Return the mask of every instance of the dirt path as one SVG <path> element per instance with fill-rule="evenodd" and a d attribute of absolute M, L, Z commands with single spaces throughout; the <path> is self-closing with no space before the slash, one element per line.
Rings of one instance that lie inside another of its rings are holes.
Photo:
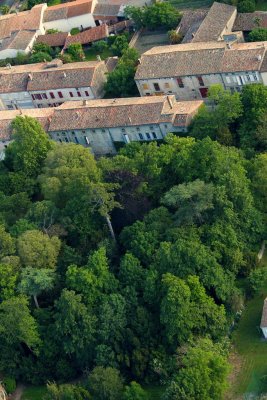
<path fill-rule="evenodd" d="M 21 400 L 21 399 L 25 386 L 21 384 L 18 384 L 16 389 L 15 391 L 10 398 L 10 400 Z"/>

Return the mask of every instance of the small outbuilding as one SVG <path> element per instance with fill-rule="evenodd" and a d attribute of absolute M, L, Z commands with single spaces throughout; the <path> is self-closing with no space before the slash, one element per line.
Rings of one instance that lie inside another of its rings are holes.
<path fill-rule="evenodd" d="M 267 297 L 264 301 L 263 309 L 262 314 L 261 322 L 260 327 L 262 331 L 265 338 L 267 339 Z"/>

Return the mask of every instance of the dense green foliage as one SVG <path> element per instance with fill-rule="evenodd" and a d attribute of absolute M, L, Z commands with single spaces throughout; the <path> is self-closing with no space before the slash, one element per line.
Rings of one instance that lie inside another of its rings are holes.
<path fill-rule="evenodd" d="M 138 95 L 138 90 L 134 78 L 139 56 L 137 51 L 133 48 L 121 48 L 117 51 L 122 51 L 122 56 L 119 61 L 118 64 L 114 70 L 108 74 L 107 81 L 105 85 L 105 98 L 122 97 L 130 97 Z M 113 45 L 118 49 L 118 43 L 115 41 Z M 120 42 L 120 45 L 124 43 Z"/>
<path fill-rule="evenodd" d="M 267 29 L 265 28 L 255 28 L 249 33 L 248 37 L 249 41 L 253 42 L 260 41 L 266 41 L 267 39 Z"/>
<path fill-rule="evenodd" d="M 139 7 L 131 6 L 127 6 L 125 10 L 125 14 L 134 21 L 135 25 L 139 28 L 141 27 L 153 30 L 163 28 L 168 29 L 172 29 L 177 27 L 179 23 L 181 16 L 177 9 L 167 2 L 156 2 L 149 6 Z"/>
<path fill-rule="evenodd" d="M 87 149 L 74 144 L 59 145 L 51 142 L 39 124 L 29 117 L 17 117 L 13 122 L 14 138 L 0 167 L 0 370 L 3 375 L 34 384 L 57 382 L 48 385 L 47 400 L 121 400 L 147 400 L 142 383 L 162 382 L 165 386 L 164 400 L 221 400 L 226 387 L 228 346 L 226 335 L 245 298 L 238 285 L 239 278 L 246 278 L 251 296 L 266 273 L 257 268 L 257 251 L 266 234 L 266 222 L 267 164 L 265 135 L 267 91 L 261 84 L 244 87 L 242 95 L 225 93 L 218 85 L 210 91 L 212 109 L 203 108 L 194 119 L 189 137 L 166 136 L 163 143 L 130 143 L 113 158 L 95 159 Z M 79 378 L 85 371 L 90 371 L 80 385 L 62 384 Z"/>

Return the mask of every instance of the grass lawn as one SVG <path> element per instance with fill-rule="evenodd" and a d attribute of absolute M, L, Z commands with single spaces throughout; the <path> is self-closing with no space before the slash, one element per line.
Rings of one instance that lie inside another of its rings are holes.
<path fill-rule="evenodd" d="M 267 1 L 265 0 L 258 0 L 257 2 L 256 9 L 258 10 L 267 11 Z"/>
<path fill-rule="evenodd" d="M 165 388 L 161 386 L 146 386 L 148 387 L 144 387 L 144 388 L 149 396 L 149 400 L 160 400 L 162 395 L 163 395 Z"/>
<path fill-rule="evenodd" d="M 267 281 L 264 286 L 254 298 L 248 302 L 236 330 L 233 334 L 233 342 L 238 353 L 243 359 L 242 369 L 239 375 L 232 391 L 236 396 L 250 392 L 253 392 L 258 394 L 267 390 L 267 341 L 262 340 L 262 334 L 259 328 L 264 300 L 267 295 Z M 266 254 L 265 252 L 264 264 L 266 265 Z"/>
<path fill-rule="evenodd" d="M 168 0 L 171 4 L 179 9 L 188 9 L 193 8 L 191 9 L 202 8 L 206 8 L 211 6 L 213 2 L 213 0 Z"/>
<path fill-rule="evenodd" d="M 46 386 L 32 386 L 25 388 L 25 389 L 22 396 L 22 400 L 42 400 L 43 396 L 47 393 Z"/>
<path fill-rule="evenodd" d="M 101 53 L 95 51 L 95 50 L 91 48 L 84 51 L 85 55 L 87 61 L 92 61 L 96 60 L 96 56 L 99 54 L 100 55 L 102 60 L 104 60 L 108 58 L 109 57 L 113 56 L 113 54 L 110 49 L 106 49 Z"/>

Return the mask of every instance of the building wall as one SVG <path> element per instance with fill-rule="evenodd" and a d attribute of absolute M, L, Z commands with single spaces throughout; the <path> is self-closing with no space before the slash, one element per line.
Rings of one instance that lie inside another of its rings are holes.
<path fill-rule="evenodd" d="M 90 148 L 95 155 L 116 154 L 116 149 L 114 143 L 121 142 L 128 143 L 132 141 L 146 141 L 159 140 L 163 139 L 166 134 L 172 132 L 185 132 L 187 129 L 183 127 L 173 127 L 173 125 L 169 123 L 156 124 L 135 126 L 107 128 L 91 129 L 64 131 L 57 131 L 49 133 L 52 139 L 58 142 L 73 142 Z"/>
<path fill-rule="evenodd" d="M 0 110 L 9 109 L 16 109 L 21 108 L 23 109 L 34 108 L 34 105 L 31 97 L 29 93 L 27 92 L 19 92 L 15 93 L 0 93 Z"/>
<path fill-rule="evenodd" d="M 200 89 L 209 87 L 214 84 L 223 84 L 222 78 L 220 74 L 211 74 L 209 75 L 200 75 L 203 81 L 203 86 L 201 86 L 199 80 L 197 76 L 186 76 L 178 78 L 174 77 L 175 78 L 148 79 L 138 80 L 136 81 L 139 92 L 141 96 L 150 95 L 175 94 L 177 100 L 186 100 L 203 99 Z M 154 84 L 158 84 L 160 90 L 156 90 Z"/>
<path fill-rule="evenodd" d="M 223 74 L 222 73 L 222 78 L 225 88 L 230 90 L 233 91 L 241 91 L 243 86 L 249 84 L 258 83 L 262 83 L 263 81 L 262 77 L 259 72 L 255 71 L 247 71 L 245 72 Z"/>
<path fill-rule="evenodd" d="M 44 22 L 44 26 L 46 30 L 51 29 L 57 29 L 60 31 L 64 32 L 68 32 L 73 28 L 80 28 L 96 27 L 95 23 L 94 18 L 92 14 L 87 13 L 87 14 L 82 15 L 66 19 L 57 20 L 46 22 Z"/>
<path fill-rule="evenodd" d="M 67 88 L 61 89 L 61 88 L 50 90 L 45 90 L 31 91 L 29 92 L 33 103 L 35 108 L 42 108 L 47 107 L 56 106 L 65 102 L 65 101 L 78 100 L 88 99 L 88 100 L 96 98 L 95 97 L 91 87 L 83 87 L 81 88 Z M 36 94 L 42 97 L 41 98 L 37 98 Z M 60 92 L 63 95 L 60 98 Z M 70 95 L 71 92 L 73 96 Z M 80 96 L 77 94 L 80 93 Z"/>
<path fill-rule="evenodd" d="M 228 34 L 226 33 L 232 32 L 232 30 L 234 23 L 236 19 L 237 14 L 237 10 L 234 10 L 234 11 L 231 17 L 228 21 L 226 25 L 224 30 L 222 32 L 219 39 L 217 40 L 223 40 L 223 35 Z"/>
<path fill-rule="evenodd" d="M 267 73 L 260 73 L 256 71 L 247 71 L 245 72 L 228 73 L 220 74 L 216 74 L 193 76 L 189 76 L 181 77 L 180 84 L 184 85 L 184 87 L 179 87 L 178 78 L 173 78 L 138 80 L 136 81 L 139 92 L 141 96 L 152 95 L 175 94 L 177 100 L 184 100 L 205 99 L 204 93 L 211 85 L 220 84 L 226 89 L 233 91 L 241 91 L 243 86 L 247 84 L 260 83 L 267 85 Z M 160 90 L 155 90 L 154 84 L 158 84 Z M 202 79 L 202 84 L 200 84 L 200 79 Z"/>

